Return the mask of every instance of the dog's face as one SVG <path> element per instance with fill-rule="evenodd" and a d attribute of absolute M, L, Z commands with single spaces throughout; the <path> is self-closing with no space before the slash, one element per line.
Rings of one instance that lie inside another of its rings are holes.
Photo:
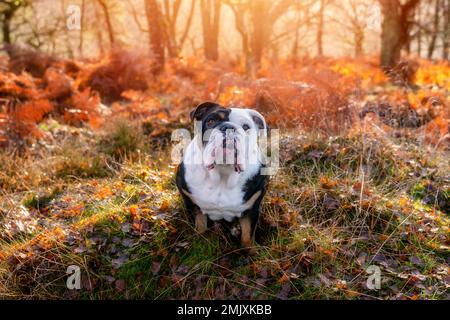
<path fill-rule="evenodd" d="M 206 102 L 199 105 L 196 109 L 191 112 L 191 119 L 201 125 L 201 137 L 203 154 L 202 157 L 204 166 L 209 170 L 213 170 L 217 166 L 232 168 L 238 173 L 244 171 L 248 164 L 256 164 L 258 157 L 258 136 L 267 134 L 267 126 L 264 117 L 258 112 L 251 109 L 225 108 L 218 104 L 210 102 Z"/>

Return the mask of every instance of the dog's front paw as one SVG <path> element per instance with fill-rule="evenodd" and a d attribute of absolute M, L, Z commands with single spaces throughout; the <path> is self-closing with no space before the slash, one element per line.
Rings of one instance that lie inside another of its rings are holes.
<path fill-rule="evenodd" d="M 254 247 L 248 247 L 245 249 L 247 254 L 251 256 L 253 256 L 257 254 L 258 252 L 257 248 L 253 246 Z"/>
<path fill-rule="evenodd" d="M 196 214 L 195 219 L 195 227 L 197 232 L 201 234 L 207 231 L 207 216 L 205 215 L 200 211 L 199 210 Z"/>

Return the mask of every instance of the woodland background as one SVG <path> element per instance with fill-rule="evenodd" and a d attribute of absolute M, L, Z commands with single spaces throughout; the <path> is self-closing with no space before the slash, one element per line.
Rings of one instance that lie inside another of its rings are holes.
<path fill-rule="evenodd" d="M 272 0 L 60 0 L 1 0 L 0 5 L 1 38 L 0 73 L 0 298 L 105 299 L 175 299 L 449 299 L 450 125 L 449 0 Z M 257 233 L 257 255 L 249 257 L 241 252 L 237 241 L 219 222 L 205 235 L 197 235 L 183 209 L 173 178 L 175 166 L 170 160 L 171 134 L 175 128 L 190 128 L 189 111 L 204 100 L 216 101 L 226 106 L 253 107 L 264 114 L 271 128 L 281 129 L 280 170 L 272 179 Z M 67 289 L 67 267 L 73 265 L 81 267 L 81 290 Z M 381 288 L 374 290 L 367 286 L 368 266 L 379 266 L 382 274 Z"/>

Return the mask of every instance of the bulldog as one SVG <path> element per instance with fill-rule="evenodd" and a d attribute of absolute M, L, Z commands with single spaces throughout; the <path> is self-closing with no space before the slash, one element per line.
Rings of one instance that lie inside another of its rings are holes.
<path fill-rule="evenodd" d="M 265 167 L 264 162 L 265 157 L 258 143 L 259 137 L 267 137 L 268 129 L 265 119 L 260 113 L 252 109 L 226 108 L 216 103 L 206 102 L 197 106 L 190 114 L 191 120 L 196 123 L 196 133 L 186 148 L 181 162 L 177 169 L 176 176 L 176 183 L 185 204 L 186 209 L 195 221 L 196 230 L 201 234 L 207 230 L 209 220 L 213 221 L 224 220 L 231 222 L 238 219 L 241 231 L 241 245 L 253 252 L 252 246 L 254 239 L 255 228 L 258 221 L 261 203 L 267 187 L 268 176 L 262 174 L 261 169 Z"/>

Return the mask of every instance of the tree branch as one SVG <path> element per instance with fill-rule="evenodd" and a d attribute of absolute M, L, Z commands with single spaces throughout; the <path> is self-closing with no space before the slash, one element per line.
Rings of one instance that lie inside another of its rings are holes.
<path fill-rule="evenodd" d="M 187 36 L 189 32 L 192 21 L 194 11 L 196 2 L 196 0 L 192 0 L 191 6 L 187 21 L 185 26 L 184 31 L 180 39 L 180 44 L 179 42 L 180 50 L 182 48 L 187 38 Z"/>
<path fill-rule="evenodd" d="M 137 13 L 132 3 L 131 4 L 131 0 L 127 0 L 128 3 L 131 8 L 133 17 L 137 25 L 140 30 L 141 31 L 147 33 L 149 32 L 149 30 L 143 27 L 143 26 L 139 20 Z"/>

